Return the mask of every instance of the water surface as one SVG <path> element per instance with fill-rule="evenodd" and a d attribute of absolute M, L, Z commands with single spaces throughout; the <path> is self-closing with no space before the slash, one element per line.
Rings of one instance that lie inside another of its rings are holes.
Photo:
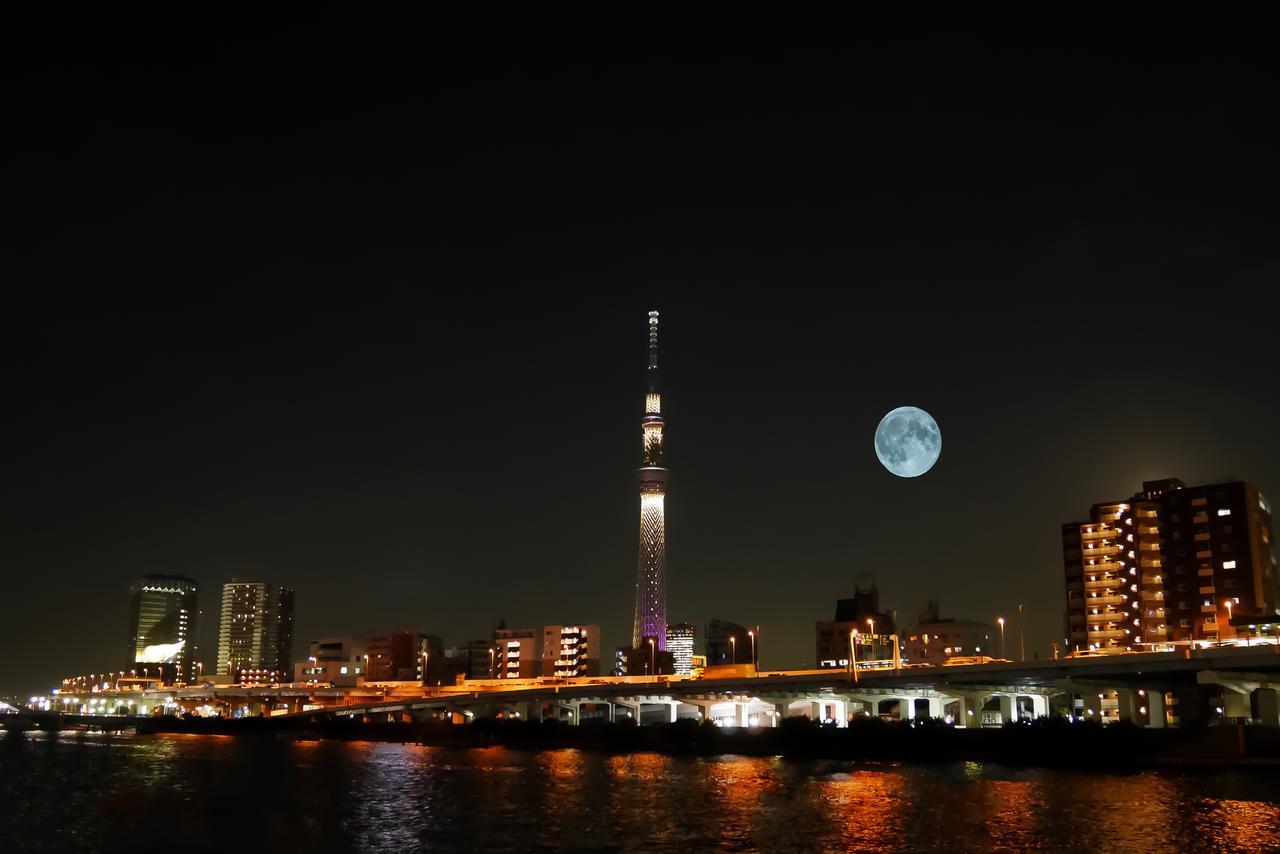
<path fill-rule="evenodd" d="M 141 851 L 145 852 L 578 850 L 583 851 L 938 851 L 1045 849 L 1059 851 L 1280 851 L 1280 775 L 1274 771 L 1116 774 L 1018 768 L 976 763 L 930 766 L 872 765 L 731 756 L 612 755 L 571 750 L 458 749 L 366 742 L 302 741 L 200 735 L 118 736 L 65 733 L 0 737 L 0 851 Z"/>

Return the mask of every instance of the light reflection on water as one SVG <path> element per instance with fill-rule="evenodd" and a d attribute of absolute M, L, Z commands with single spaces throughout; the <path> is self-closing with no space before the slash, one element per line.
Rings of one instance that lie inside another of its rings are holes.
<path fill-rule="evenodd" d="M 754 851 L 1177 850 L 1263 851 L 1280 849 L 1280 790 L 1273 771 L 1108 774 L 1012 768 L 976 763 L 936 766 L 873 765 L 733 756 L 679 757 L 648 753 L 617 755 L 565 750 L 536 753 L 495 748 L 471 750 L 379 743 L 184 736 L 42 735 L 6 737 L 0 745 L 0 835 L 6 851 L 466 851 L 471 850 Z"/>

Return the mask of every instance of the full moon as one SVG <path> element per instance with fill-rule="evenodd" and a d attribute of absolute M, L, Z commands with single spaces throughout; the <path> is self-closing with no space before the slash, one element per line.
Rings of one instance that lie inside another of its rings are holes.
<path fill-rule="evenodd" d="M 874 435 L 874 447 L 879 461 L 892 474 L 906 478 L 919 476 L 929 471 L 939 458 L 941 449 L 941 434 L 936 421 L 926 412 L 914 406 L 903 406 L 890 411 L 881 420 Z"/>

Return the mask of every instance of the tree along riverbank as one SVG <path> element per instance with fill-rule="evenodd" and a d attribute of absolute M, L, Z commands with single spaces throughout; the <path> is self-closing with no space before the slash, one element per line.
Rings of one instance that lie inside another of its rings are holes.
<path fill-rule="evenodd" d="M 1190 729 L 1144 729 L 1123 723 L 1106 726 L 1057 718 L 1044 718 L 993 729 L 959 729 L 937 721 L 887 722 L 876 719 L 854 720 L 848 728 L 817 725 L 804 718 L 788 719 L 779 727 L 764 729 L 723 728 L 690 720 L 653 726 L 589 721 L 574 727 L 562 723 L 481 719 L 471 724 L 363 722 L 357 719 L 312 720 L 257 718 L 240 719 L 155 717 L 139 721 L 139 733 L 171 732 L 386 741 L 460 747 L 500 746 L 533 750 L 571 748 L 616 752 L 652 751 L 708 755 L 735 754 L 878 761 L 927 762 L 983 761 L 1054 767 L 1119 768 L 1183 765 L 1191 766 L 1280 765 L 1280 729 L 1238 725 Z"/>

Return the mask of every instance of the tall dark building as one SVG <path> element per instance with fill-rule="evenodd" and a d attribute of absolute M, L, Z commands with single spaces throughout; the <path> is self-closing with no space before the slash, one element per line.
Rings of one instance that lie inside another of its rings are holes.
<path fill-rule="evenodd" d="M 649 354 L 644 416 L 642 420 L 642 464 L 638 471 L 640 499 L 640 531 L 632 648 L 641 650 L 647 638 L 654 638 L 659 652 L 666 649 L 666 612 L 665 499 L 668 471 L 663 465 L 663 430 L 657 356 L 658 336 L 658 311 L 650 311 L 648 319 Z"/>
<path fill-rule="evenodd" d="M 706 625 L 704 634 L 707 666 L 732 664 L 751 664 L 751 641 L 748 627 L 714 618 Z"/>
<path fill-rule="evenodd" d="M 145 575 L 131 585 L 130 637 L 126 668 L 142 674 L 160 675 L 167 682 L 193 682 L 197 672 L 197 651 L 198 584 L 190 578 L 167 575 Z"/>
<path fill-rule="evenodd" d="M 291 588 L 263 582 L 251 582 L 233 578 L 223 589 L 217 665 L 218 673 L 235 676 L 237 681 L 250 683 L 286 681 L 291 678 L 293 622 L 294 616 L 294 592 Z"/>
<path fill-rule="evenodd" d="M 1065 633 L 1072 648 L 1127 649 L 1155 644 L 1223 641 L 1280 622 L 1280 594 L 1270 504 L 1251 483 L 1236 482 L 1187 487 L 1181 480 L 1145 481 L 1142 491 L 1128 499 L 1094 504 L 1088 520 L 1062 526 L 1067 611 Z"/>

